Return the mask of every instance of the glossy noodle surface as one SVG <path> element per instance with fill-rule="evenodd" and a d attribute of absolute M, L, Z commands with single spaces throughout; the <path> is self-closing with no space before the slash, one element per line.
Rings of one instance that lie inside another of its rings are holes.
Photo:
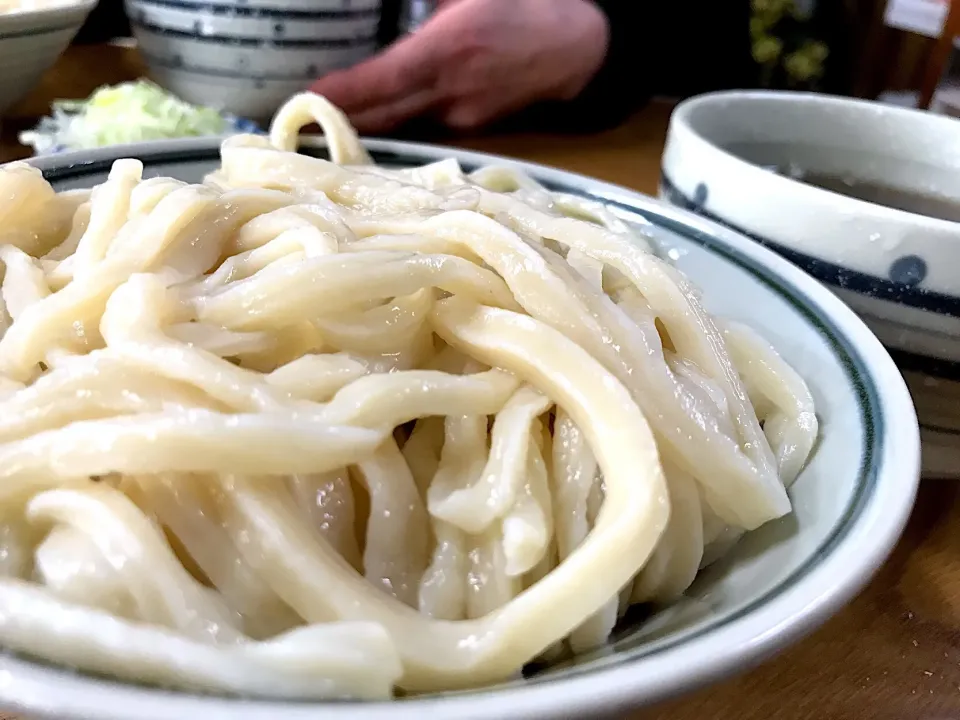
<path fill-rule="evenodd" d="M 301 94 L 279 111 L 268 137 L 236 136 L 223 143 L 221 168 L 199 185 L 143 176 L 138 160 L 117 160 L 106 182 L 92 190 L 55 193 L 38 171 L 21 163 L 0 167 L 0 212 L 8 244 L 0 248 L 0 645 L 86 670 L 186 690 L 288 698 L 388 698 L 396 692 L 426 692 L 492 683 L 517 675 L 526 663 L 601 646 L 630 604 L 673 601 L 739 535 L 791 511 L 786 489 L 803 468 L 818 433 L 815 411 L 806 383 L 752 329 L 711 317 L 688 280 L 602 205 L 548 191 L 511 169 L 491 167 L 466 175 L 452 159 L 407 171 L 375 167 L 343 115 L 321 97 Z M 330 144 L 331 162 L 295 154 L 299 129 L 319 122 Z"/>

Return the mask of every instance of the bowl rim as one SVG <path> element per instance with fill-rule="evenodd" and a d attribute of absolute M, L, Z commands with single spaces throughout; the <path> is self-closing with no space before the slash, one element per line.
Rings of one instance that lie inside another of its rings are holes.
<path fill-rule="evenodd" d="M 860 113 L 864 119 L 874 120 L 881 114 L 894 117 L 901 121 L 936 126 L 944 130 L 957 132 L 956 119 L 923 111 L 856 98 L 800 91 L 746 90 L 727 90 L 707 93 L 683 100 L 672 110 L 667 137 L 688 135 L 706 145 L 698 150 L 708 149 L 726 161 L 732 161 L 738 169 L 748 173 L 751 181 L 781 187 L 812 201 L 829 201 L 847 205 L 861 215 L 869 214 L 881 218 L 960 234 L 960 222 L 947 220 L 874 203 L 805 183 L 789 176 L 773 172 L 723 148 L 697 127 L 695 114 L 712 109 L 719 113 L 721 108 L 729 109 L 732 104 L 748 105 L 757 102 L 783 103 L 786 107 L 800 105 L 815 107 L 839 109 Z"/>
<path fill-rule="evenodd" d="M 436 712 L 463 718 L 545 718 L 609 712 L 659 700 L 750 666 L 816 627 L 860 590 L 890 553 L 908 518 L 918 485 L 920 462 L 919 431 L 911 397 L 894 362 L 861 320 L 828 290 L 775 253 L 718 224 L 621 187 L 565 171 L 487 154 L 422 144 L 369 139 L 364 143 L 369 150 L 423 160 L 453 157 L 474 165 L 500 164 L 523 169 L 547 184 L 587 193 L 598 200 L 620 206 L 649 219 L 691 232 L 707 246 L 719 247 L 743 259 L 786 286 L 815 319 L 827 320 L 866 373 L 862 380 L 872 387 L 882 421 L 877 475 L 872 494 L 864 497 L 857 516 L 826 556 L 812 559 L 808 574 L 764 605 L 707 632 L 711 652 L 703 654 L 703 641 L 684 641 L 660 654 L 549 681 L 478 692 L 365 704 L 250 701 L 167 692 L 114 681 L 107 685 L 32 662 L 0 655 L 0 672 L 11 680 L 0 684 L 0 697 L 6 705 L 63 719 L 84 718 L 161 720 L 202 715 L 211 720 L 307 720 L 321 713 L 330 720 L 416 720 L 424 713 Z M 89 171 L 113 158 L 162 154 L 171 162 L 191 160 L 218 147 L 219 139 L 203 138 L 158 142 L 43 157 L 29 162 L 51 174 Z M 65 684 L 44 679 L 44 670 L 55 673 Z M 306 145 L 323 149 L 323 139 L 310 139 Z"/>
<path fill-rule="evenodd" d="M 938 347 L 938 337 L 956 337 L 952 324 L 947 331 L 944 318 L 960 318 L 960 286 L 947 271 L 960 254 L 960 223 L 874 204 L 804 183 L 747 161 L 714 140 L 712 134 L 701 134 L 699 124 L 691 121 L 691 115 L 743 117 L 760 104 L 786 114 L 800 105 L 826 117 L 838 113 L 873 124 L 890 121 L 893 127 L 936 128 L 937 133 L 960 140 L 954 118 L 858 99 L 801 92 L 756 90 L 714 92 L 679 103 L 672 113 L 661 168 L 660 194 L 664 199 L 729 228 L 773 250 L 837 292 L 876 328 L 900 361 L 934 376 L 957 375 L 957 352 Z M 904 261 L 920 268 L 921 275 L 905 278 L 894 275 L 896 264 Z M 874 246 L 874 238 L 894 238 L 893 244 Z M 774 209 L 792 222 L 780 223 Z M 703 193 L 713 187 L 721 188 L 719 193 Z"/>
<path fill-rule="evenodd" d="M 0 41 L 28 36 L 68 30 L 78 30 L 84 19 L 97 4 L 99 0 L 73 0 L 65 3 L 52 6 L 27 10 L 19 10 L 0 14 Z"/>

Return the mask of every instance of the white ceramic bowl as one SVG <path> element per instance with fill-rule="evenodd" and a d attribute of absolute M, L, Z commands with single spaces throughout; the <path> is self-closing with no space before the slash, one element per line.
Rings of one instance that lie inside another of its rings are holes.
<path fill-rule="evenodd" d="M 381 0 L 220 0 L 201 4 L 179 0 L 124 0 L 141 53 L 154 80 L 188 102 L 213 106 L 239 116 L 262 120 L 270 117 L 289 96 L 308 87 L 311 82 L 326 72 L 355 64 L 376 52 Z"/>
<path fill-rule="evenodd" d="M 957 202 L 960 215 L 960 126 L 955 119 L 869 102 L 805 93 L 761 92 L 728 92 L 703 95 L 680 104 L 673 113 L 662 163 L 661 197 L 736 229 L 780 253 L 827 286 L 859 313 L 888 348 L 905 373 L 919 411 L 924 443 L 924 471 L 931 475 L 960 475 L 960 321 L 960 224 L 866 202 L 799 182 L 789 175 L 794 172 L 853 179 Z"/>
<path fill-rule="evenodd" d="M 79 30 L 95 5 L 97 0 L 82 0 L 78 2 L 37 10 L 0 14 L 0 115 L 31 91 L 46 70 L 53 65 Z"/>
<path fill-rule="evenodd" d="M 636 618 L 617 631 L 609 647 L 519 680 L 483 690 L 405 699 L 390 703 L 281 703 L 176 693 L 78 674 L 16 656 L 0 655 L 0 707 L 15 708 L 32 717 L 83 720 L 316 720 L 418 720 L 429 717 L 483 720 L 597 717 L 648 704 L 750 666 L 786 646 L 823 621 L 856 593 L 888 554 L 910 511 L 917 484 L 919 464 L 918 430 L 910 398 L 895 365 L 873 335 L 841 301 L 790 263 L 728 229 L 626 190 L 577 175 L 465 151 L 389 141 L 371 141 L 366 145 L 380 165 L 416 166 L 454 155 L 466 169 L 493 163 L 514 165 L 552 188 L 603 201 L 626 222 L 647 226 L 661 251 L 701 286 L 708 307 L 715 313 L 750 322 L 807 379 L 816 403 L 821 432 L 813 459 L 790 490 L 795 513 L 746 536 L 728 556 L 702 573 L 683 601 L 646 619 Z M 144 163 L 147 176 L 168 175 L 195 182 L 218 165 L 218 146 L 213 139 L 191 139 L 52 156 L 32 160 L 58 188 L 88 187 L 105 179 L 113 158 L 134 155 Z M 308 141 L 303 152 L 324 154 L 323 141 Z"/>

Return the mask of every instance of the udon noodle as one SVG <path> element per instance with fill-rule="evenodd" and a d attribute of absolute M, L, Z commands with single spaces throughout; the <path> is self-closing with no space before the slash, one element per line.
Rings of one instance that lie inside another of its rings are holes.
<path fill-rule="evenodd" d="M 453 159 L 401 171 L 374 166 L 343 115 L 319 96 L 300 95 L 282 107 L 267 137 L 240 135 L 223 142 L 221 168 L 200 184 L 144 175 L 139 160 L 117 160 L 105 182 L 92 190 L 55 192 L 38 171 L 21 163 L 0 168 L 2 291 L 0 362 L 0 644 L 12 650 L 116 677 L 192 690 L 276 697 L 365 699 L 466 687 L 511 678 L 529 661 L 602 646 L 630 604 L 672 602 L 741 534 L 791 511 L 786 490 L 810 454 L 818 429 L 812 399 L 802 379 L 752 330 L 710 317 L 689 281 L 605 206 L 545 189 L 509 166 L 465 173 Z M 327 135 L 332 161 L 296 154 L 299 129 L 316 120 Z"/>

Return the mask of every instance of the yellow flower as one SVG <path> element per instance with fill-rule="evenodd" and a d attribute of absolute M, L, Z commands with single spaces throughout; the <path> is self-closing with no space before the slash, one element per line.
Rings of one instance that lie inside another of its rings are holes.
<path fill-rule="evenodd" d="M 752 39 L 755 40 L 759 39 L 765 35 L 770 28 L 770 24 L 760 17 L 752 17 L 750 20 L 750 34 Z"/>
<path fill-rule="evenodd" d="M 783 48 L 783 42 L 777 38 L 770 36 L 765 36 L 757 39 L 753 42 L 752 53 L 754 60 L 759 64 L 763 65 L 775 63 L 781 55 Z"/>
<path fill-rule="evenodd" d="M 760 19 L 769 26 L 777 22 L 787 14 L 793 12 L 795 5 L 793 0 L 751 0 L 752 15 Z"/>
<path fill-rule="evenodd" d="M 829 48 L 825 43 L 818 41 L 807 41 L 803 47 L 810 55 L 814 59 L 821 63 L 825 61 L 829 54 Z"/>
<path fill-rule="evenodd" d="M 784 60 L 784 67 L 789 77 L 798 82 L 808 82 L 821 76 L 824 70 L 823 65 L 828 55 L 829 51 L 825 44 L 815 41 L 807 41 L 800 48 L 786 56 Z"/>

